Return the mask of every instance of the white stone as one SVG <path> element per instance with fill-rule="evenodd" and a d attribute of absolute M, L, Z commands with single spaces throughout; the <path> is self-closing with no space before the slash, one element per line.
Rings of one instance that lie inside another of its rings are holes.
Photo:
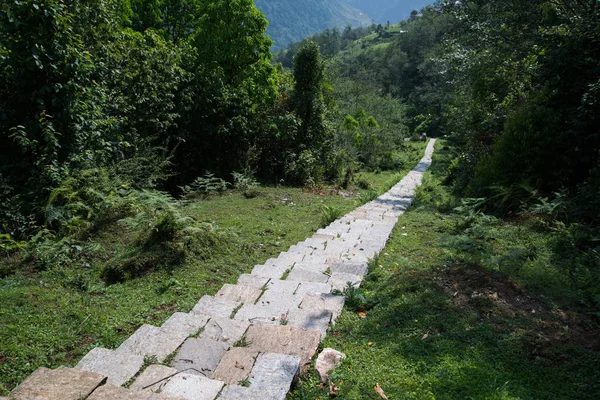
<path fill-rule="evenodd" d="M 333 290 L 338 290 L 343 292 L 347 287 L 349 281 L 352 287 L 359 287 L 362 281 L 361 277 L 357 275 L 342 273 L 334 272 L 328 282 L 332 286 Z"/>
<path fill-rule="evenodd" d="M 187 333 L 183 332 L 167 330 L 149 325 L 143 325 L 115 351 L 138 355 L 145 357 L 155 356 L 158 362 L 162 362 L 182 344 L 184 340 L 188 337 Z"/>
<path fill-rule="evenodd" d="M 270 279 L 269 277 L 264 277 L 248 274 L 242 274 L 237 281 L 238 284 L 249 286 L 259 289 L 263 289 Z"/>
<path fill-rule="evenodd" d="M 298 281 L 303 282 L 309 282 L 326 283 L 330 277 L 321 272 L 317 272 L 301 268 L 294 267 L 294 268 L 287 277 L 286 280 Z"/>
<path fill-rule="evenodd" d="M 250 378 L 251 388 L 261 390 L 267 393 L 272 398 L 279 398 L 284 399 L 289 390 L 294 378 L 299 371 L 301 359 L 297 356 L 270 353 L 266 353 L 260 355 L 257 359 Z"/>
<path fill-rule="evenodd" d="M 248 328 L 250 323 L 246 321 L 242 321 L 226 318 L 212 318 L 205 327 L 203 332 L 200 335 L 200 337 L 224 342 L 230 346 L 232 346 L 239 340 L 240 340 Z"/>
<path fill-rule="evenodd" d="M 178 370 L 178 371 L 196 375 L 199 374 L 206 377 L 211 377 L 215 369 L 230 346 L 225 342 L 213 340 L 209 338 L 188 338 L 183 344 L 170 365 Z"/>
<path fill-rule="evenodd" d="M 183 373 L 176 375 L 169 379 L 162 389 L 162 393 L 170 396 L 183 398 L 189 400 L 214 400 L 218 395 L 224 385 L 223 381 L 212 380 L 202 376 Z"/>
<path fill-rule="evenodd" d="M 331 293 L 308 293 L 304 298 L 300 305 L 300 309 L 311 310 L 326 310 L 332 312 L 332 321 L 338 318 L 342 311 L 345 300 L 345 296 Z"/>
<path fill-rule="evenodd" d="M 239 308 L 242 303 L 226 299 L 205 295 L 200 300 L 194 307 L 192 311 L 193 314 L 200 314 L 220 318 L 231 318 L 231 315 L 235 309 Z"/>
<path fill-rule="evenodd" d="M 209 317 L 205 315 L 199 314 L 193 314 L 177 312 L 172 315 L 161 327 L 165 330 L 169 330 L 182 332 L 188 335 L 193 335 L 197 333 L 205 326 L 209 319 Z"/>
<path fill-rule="evenodd" d="M 318 356 L 315 365 L 315 369 L 320 378 L 321 382 L 326 383 L 329 377 L 328 373 L 334 369 L 346 358 L 345 354 L 333 349 L 329 348 L 325 348 Z"/>
<path fill-rule="evenodd" d="M 251 286 L 241 285 L 237 285 L 225 284 L 217 293 L 214 298 L 220 298 L 230 300 L 236 302 L 254 304 L 259 297 L 261 296 L 262 292 L 260 289 L 255 288 Z"/>
<path fill-rule="evenodd" d="M 328 328 L 332 318 L 332 312 L 328 310 L 313 310 L 297 308 L 290 311 L 287 317 L 288 324 L 297 327 L 308 330 L 318 330 L 321 334 L 321 339 L 324 339 Z"/>
<path fill-rule="evenodd" d="M 108 377 L 107 383 L 117 386 L 120 386 L 137 374 L 142 367 L 144 360 L 143 356 L 126 353 L 120 353 L 112 350 L 101 348 L 95 348 L 86 354 L 75 367 L 82 370 L 98 373 Z"/>
<path fill-rule="evenodd" d="M 178 373 L 176 369 L 162 365 L 155 364 L 149 366 L 138 376 L 130 387 L 131 390 L 138 391 L 143 391 L 160 392 L 166 383 L 168 379 Z"/>

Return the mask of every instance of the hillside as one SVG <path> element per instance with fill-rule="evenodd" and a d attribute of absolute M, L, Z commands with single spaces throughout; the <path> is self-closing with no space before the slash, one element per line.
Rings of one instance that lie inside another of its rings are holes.
<path fill-rule="evenodd" d="M 392 23 L 408 18 L 410 15 L 412 10 L 419 10 L 429 4 L 434 2 L 430 0 L 351 0 L 347 0 L 348 4 L 363 11 L 374 21 L 378 23 L 385 23 L 389 21 Z"/>
<path fill-rule="evenodd" d="M 278 50 L 293 41 L 299 40 L 330 27 L 360 26 L 368 25 L 373 21 L 363 12 L 349 5 L 343 0 L 281 0 L 277 1 L 267 0 L 255 0 L 256 7 L 263 11 L 270 22 L 267 32 L 275 42 L 273 48 Z"/>

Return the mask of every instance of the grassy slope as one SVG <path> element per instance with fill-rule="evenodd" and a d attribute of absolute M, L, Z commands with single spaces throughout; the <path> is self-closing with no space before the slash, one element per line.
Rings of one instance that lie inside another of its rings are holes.
<path fill-rule="evenodd" d="M 115 348 L 142 324 L 160 325 L 175 311 L 189 311 L 201 296 L 214 293 L 225 283 L 234 283 L 238 276 L 309 236 L 320 227 L 322 205 L 338 207 L 343 214 L 357 206 L 353 199 L 337 195 L 328 189 L 314 193 L 308 193 L 299 188 L 265 187 L 260 189 L 261 195 L 252 199 L 244 199 L 239 193 L 230 192 L 223 196 L 184 205 L 183 214 L 194 218 L 197 223 L 212 222 L 222 234 L 223 241 L 215 244 L 200 256 L 189 255 L 184 266 L 170 272 L 158 271 L 121 284 L 106 285 L 98 278 L 101 267 L 112 254 L 121 252 L 133 240 L 123 228 L 109 227 L 98 233 L 81 251 L 94 255 L 86 258 L 89 264 L 37 271 L 27 264 L 16 274 L 0 279 L 0 396 L 7 394 L 14 386 L 39 366 L 54 367 L 65 364 L 73 365 L 90 349 L 97 346 Z M 387 188 L 408 171 L 422 155 L 423 143 L 414 143 L 407 152 L 410 161 L 403 171 L 364 174 L 377 190 Z"/>
<path fill-rule="evenodd" d="M 476 225 L 470 236 L 480 235 L 490 246 L 485 257 L 471 247 L 469 256 L 452 238 L 460 237 L 464 219 L 436 210 L 453 202 L 446 189 L 440 185 L 451 154 L 438 142 L 432 170 L 413 207 L 400 220 L 385 250 L 372 268 L 360 293 L 366 297 L 366 303 L 353 308 L 347 307 L 323 345 L 345 352 L 349 358 L 332 374 L 332 381 L 338 389 L 338 399 L 382 399 L 373 389 L 378 383 L 390 399 L 600 399 L 600 347 L 598 323 L 587 318 L 565 293 L 568 285 L 559 285 L 549 245 L 552 235 L 536 230 L 520 221 Z M 534 243 L 538 251 L 534 261 L 525 260 L 521 269 L 497 267 L 511 264 L 485 262 L 501 255 L 508 257 L 513 249 Z M 329 389 L 320 386 L 312 373 L 300 382 L 289 399 L 329 399 Z M 367 312 L 364 319 L 356 312 Z"/>

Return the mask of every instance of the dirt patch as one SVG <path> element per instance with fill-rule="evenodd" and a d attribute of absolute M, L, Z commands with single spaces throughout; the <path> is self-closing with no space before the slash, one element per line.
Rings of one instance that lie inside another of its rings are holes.
<path fill-rule="evenodd" d="M 532 353 L 544 353 L 546 346 L 557 343 L 580 346 L 592 351 L 600 351 L 600 329 L 592 322 L 575 313 L 550 307 L 543 299 L 539 299 L 532 296 L 505 276 L 487 270 L 477 265 L 471 265 L 453 264 L 440 278 L 439 282 L 447 294 L 452 297 L 455 306 L 469 313 L 476 313 L 480 321 L 488 321 L 494 323 L 499 330 L 512 330 L 528 340 Z M 505 323 L 510 320 L 510 324 Z"/>

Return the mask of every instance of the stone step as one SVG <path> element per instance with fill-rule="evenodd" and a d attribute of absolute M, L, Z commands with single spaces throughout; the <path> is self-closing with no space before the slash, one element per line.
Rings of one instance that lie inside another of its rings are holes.
<path fill-rule="evenodd" d="M 267 278 L 273 280 L 279 280 L 286 272 L 290 271 L 293 266 L 293 264 L 289 266 L 285 265 L 272 265 L 266 264 L 264 265 L 258 265 L 254 267 L 251 273 L 252 276 Z"/>
<path fill-rule="evenodd" d="M 139 372 L 143 365 L 144 361 L 144 356 L 132 354 L 125 352 L 118 352 L 103 348 L 96 348 L 88 352 L 79 362 L 75 368 L 82 370 L 101 374 L 107 377 L 108 384 L 120 386 L 129 380 Z"/>
<path fill-rule="evenodd" d="M 134 391 L 123 388 L 110 385 L 104 385 L 95 390 L 86 400 L 185 400 L 184 398 L 178 397 L 173 397 L 161 394 L 151 393 L 141 393 L 137 391 Z"/>
<path fill-rule="evenodd" d="M 214 371 L 224 355 L 233 344 L 205 337 L 198 338 L 188 338 L 179 349 L 175 357 L 171 363 L 171 366 L 181 372 L 186 372 L 191 374 L 200 375 L 211 378 Z"/>
<path fill-rule="evenodd" d="M 185 332 L 173 330 L 165 329 L 149 325 L 142 325 L 138 330 L 117 348 L 116 352 L 121 353 L 132 354 L 144 357 L 150 357 L 155 356 L 158 362 L 162 362 L 171 354 L 178 349 L 189 335 Z"/>
<path fill-rule="evenodd" d="M 219 318 L 231 318 L 233 312 L 241 306 L 240 302 L 229 300 L 229 299 L 213 297 L 214 296 L 204 295 L 191 311 L 192 314 L 209 316 Z"/>
<path fill-rule="evenodd" d="M 211 318 L 200 335 L 200 337 L 223 342 L 227 344 L 231 347 L 232 346 L 241 339 L 251 323 L 246 321 L 236 320 L 228 318 Z"/>
<path fill-rule="evenodd" d="M 224 382 L 207 378 L 201 375 L 184 372 L 180 372 L 173 368 L 166 367 L 161 365 L 151 365 L 140 375 L 132 385 L 131 389 L 140 393 L 158 393 L 179 399 L 192 400 L 214 400 L 218 395 L 224 386 Z"/>
<path fill-rule="evenodd" d="M 332 323 L 338 318 L 342 311 L 345 301 L 345 296 L 331 293 L 309 293 L 305 295 L 299 307 L 300 309 L 317 311 L 320 310 L 326 310 L 332 313 Z"/>
<path fill-rule="evenodd" d="M 161 327 L 165 330 L 177 331 L 179 332 L 186 333 L 188 336 L 197 334 L 200 330 L 204 328 L 210 318 L 209 316 L 201 314 L 184 313 L 178 312 L 172 315 Z"/>
<path fill-rule="evenodd" d="M 9 396 L 10 400 L 79 400 L 88 396 L 97 388 L 106 382 L 106 376 L 92 372 L 64 367 L 60 367 L 54 370 L 42 367 L 34 372 L 23 382 L 13 390 Z"/>
<path fill-rule="evenodd" d="M 322 272 L 315 271 L 304 268 L 294 267 L 285 280 L 290 280 L 304 282 L 309 282 L 326 283 L 329 279 L 329 275 L 327 275 Z"/>
<path fill-rule="evenodd" d="M 243 347 L 233 347 L 221 359 L 213 374 L 212 378 L 222 381 L 229 385 L 235 385 L 249 378 L 255 362 L 259 354 L 258 351 Z"/>
<path fill-rule="evenodd" d="M 231 300 L 232 301 L 242 303 L 254 304 L 262 294 L 262 290 L 261 289 L 246 285 L 239 285 L 224 284 L 221 288 L 216 294 L 214 298 Z"/>
<path fill-rule="evenodd" d="M 344 262 L 334 263 L 330 265 L 330 269 L 331 273 L 343 273 L 356 275 L 361 276 L 365 276 L 368 272 L 368 263 L 364 262 L 354 262 L 348 261 Z"/>
<path fill-rule="evenodd" d="M 347 273 L 333 272 L 328 282 L 331 286 L 333 290 L 344 291 L 347 287 L 349 282 L 353 288 L 358 288 L 362 281 L 362 277 L 358 275 L 350 274 Z"/>
<path fill-rule="evenodd" d="M 300 365 L 303 369 L 309 366 L 312 358 L 316 353 L 321 337 L 321 332 L 316 330 L 307 330 L 287 325 L 272 326 L 270 325 L 251 325 L 246 334 L 246 341 L 250 349 L 263 353 L 269 352 L 296 356 L 300 357 Z"/>
<path fill-rule="evenodd" d="M 291 326 L 308 330 L 316 330 L 320 332 L 321 340 L 325 338 L 328 329 L 332 320 L 332 312 L 328 310 L 313 310 L 297 308 L 290 310 L 287 316 L 287 324 Z"/>
<path fill-rule="evenodd" d="M 177 374 L 179 372 L 174 368 L 158 364 L 154 364 L 148 366 L 135 380 L 129 388 L 133 391 L 143 391 L 156 393 L 161 392 L 163 387 L 169 378 Z"/>
<path fill-rule="evenodd" d="M 249 274 L 243 274 L 237 279 L 237 284 L 249 286 L 259 289 L 263 289 L 268 282 L 269 282 L 270 278 Z"/>

